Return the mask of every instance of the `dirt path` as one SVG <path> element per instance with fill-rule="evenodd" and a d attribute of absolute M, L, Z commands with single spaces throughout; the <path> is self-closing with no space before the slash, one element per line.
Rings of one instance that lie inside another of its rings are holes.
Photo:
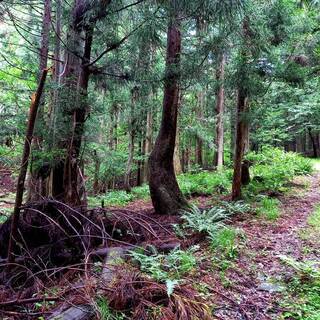
<path fill-rule="evenodd" d="M 205 282 L 211 287 L 214 282 L 215 303 L 218 307 L 216 313 L 217 319 L 234 320 L 246 319 L 250 320 L 281 319 L 280 315 L 284 310 L 280 306 L 283 296 L 281 292 L 284 288 L 282 286 L 292 275 L 292 271 L 281 262 L 280 255 L 289 256 L 299 261 L 311 258 L 320 261 L 319 250 L 314 247 L 307 256 L 303 249 L 306 244 L 300 234 L 307 226 L 307 218 L 313 212 L 316 205 L 320 203 L 320 174 L 318 170 L 314 175 L 303 179 L 296 179 L 294 188 L 289 194 L 281 198 L 281 216 L 275 221 L 266 221 L 259 217 L 247 217 L 241 221 L 235 222 L 235 226 L 244 231 L 246 239 L 246 244 L 232 267 L 227 270 L 224 276 L 224 285 L 221 284 L 221 271 L 219 277 L 214 280 L 204 277 Z M 308 186 L 303 185 L 306 181 Z"/>

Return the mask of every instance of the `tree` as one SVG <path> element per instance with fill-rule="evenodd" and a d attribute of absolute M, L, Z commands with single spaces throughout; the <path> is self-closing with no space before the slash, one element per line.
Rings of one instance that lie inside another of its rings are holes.
<path fill-rule="evenodd" d="M 216 129 L 215 144 L 216 148 L 214 161 L 215 167 L 219 170 L 223 167 L 224 147 L 224 85 L 225 65 L 225 61 L 226 57 L 224 52 L 221 52 L 219 56 L 219 62 L 217 68 L 217 72 L 216 77 L 218 85 L 216 92 L 216 106 L 215 110 L 217 119 L 216 122 Z"/>
<path fill-rule="evenodd" d="M 175 6 L 177 2 L 173 0 L 170 2 L 172 11 L 169 18 L 167 33 L 166 75 L 165 78 L 162 117 L 159 133 L 149 159 L 149 185 L 152 202 L 156 212 L 160 214 L 176 214 L 182 209 L 187 207 L 187 202 L 184 198 L 177 182 L 174 170 L 174 166 L 173 162 L 177 127 L 177 121 L 179 98 L 180 57 L 181 51 L 181 36 L 179 14 Z"/>
<path fill-rule="evenodd" d="M 45 178 L 39 174 L 40 168 L 37 168 L 37 161 L 41 151 L 43 147 L 43 133 L 41 127 L 45 122 L 44 112 L 45 98 L 44 100 L 44 93 L 42 96 L 40 108 L 38 114 L 38 118 L 37 131 L 35 137 L 33 141 L 33 151 L 35 155 L 33 163 L 31 161 L 31 167 L 30 174 L 28 182 L 28 199 L 32 201 L 38 200 L 41 196 L 45 195 L 45 187 L 44 182 Z M 48 61 L 49 45 L 49 40 L 51 21 L 51 14 L 52 8 L 51 0 L 45 0 L 42 20 L 41 45 L 39 55 L 39 72 L 38 79 L 40 79 L 43 70 L 47 68 Z"/>
<path fill-rule="evenodd" d="M 236 139 L 235 151 L 234 164 L 234 169 L 232 189 L 232 200 L 236 200 L 241 197 L 242 175 L 243 158 L 245 153 L 245 149 L 248 148 L 248 143 L 249 125 L 246 116 L 249 107 L 248 94 L 248 73 L 247 68 L 248 62 L 248 42 L 250 33 L 250 29 L 249 22 L 247 17 L 245 17 L 243 23 L 242 29 L 243 35 L 244 40 L 247 45 L 243 47 L 241 54 L 241 59 L 242 59 L 239 70 L 239 75 L 240 79 L 238 80 L 237 101 Z"/>

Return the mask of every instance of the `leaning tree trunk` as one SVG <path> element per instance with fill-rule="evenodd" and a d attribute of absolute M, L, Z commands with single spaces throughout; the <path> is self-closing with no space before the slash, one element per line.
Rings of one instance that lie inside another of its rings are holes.
<path fill-rule="evenodd" d="M 216 148 L 214 162 L 215 160 L 215 165 L 218 170 L 221 170 L 223 166 L 224 150 L 224 87 L 223 80 L 224 82 L 225 62 L 225 53 L 221 53 L 221 58 L 217 72 L 217 76 L 218 86 L 216 94 L 216 115 L 217 119 L 216 124 L 216 131 L 215 144 Z"/>
<path fill-rule="evenodd" d="M 17 189 L 14 208 L 12 219 L 10 236 L 8 246 L 8 263 L 10 264 L 14 262 L 14 249 L 15 245 L 16 237 L 18 233 L 18 227 L 19 223 L 20 211 L 23 199 L 24 188 L 25 180 L 27 172 L 32 141 L 35 123 L 39 105 L 40 103 L 48 71 L 47 69 L 44 69 L 41 75 L 37 91 L 32 97 L 31 102 L 28 122 L 21 163 L 19 177 L 18 175 Z"/>
<path fill-rule="evenodd" d="M 177 214 L 182 209 L 187 207 L 187 203 L 180 190 L 175 176 L 173 160 L 175 145 L 177 125 L 177 118 L 179 98 L 179 75 L 181 44 L 181 37 L 180 26 L 176 14 L 170 21 L 168 26 L 167 37 L 166 76 L 164 90 L 162 117 L 159 133 L 149 160 L 149 184 L 151 197 L 156 213 L 161 214 Z"/>

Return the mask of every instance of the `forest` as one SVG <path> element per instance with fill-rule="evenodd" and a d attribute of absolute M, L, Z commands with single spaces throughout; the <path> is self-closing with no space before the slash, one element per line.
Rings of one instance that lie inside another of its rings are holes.
<path fill-rule="evenodd" d="M 0 320 L 90 320 L 320 320 L 320 0 L 0 0 Z"/>

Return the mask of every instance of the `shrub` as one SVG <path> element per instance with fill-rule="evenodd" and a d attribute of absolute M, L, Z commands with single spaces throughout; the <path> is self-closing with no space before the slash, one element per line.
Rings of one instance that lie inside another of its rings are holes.
<path fill-rule="evenodd" d="M 249 195 L 256 194 L 263 192 L 273 191 L 274 192 L 281 192 L 285 190 L 285 185 L 296 175 L 300 175 L 307 174 L 312 172 L 312 165 L 311 161 L 296 153 L 290 152 L 286 152 L 278 148 L 264 147 L 261 153 L 250 152 L 245 158 L 254 164 L 251 168 L 251 172 L 252 180 L 245 190 Z"/>
<path fill-rule="evenodd" d="M 103 195 L 96 197 L 88 197 L 88 201 L 90 206 L 99 206 L 103 202 L 105 206 L 124 206 L 128 204 L 130 202 L 134 200 L 134 197 L 132 193 L 127 193 L 126 191 L 120 190 L 112 190 L 114 191 L 109 191 L 104 195 Z"/>
<path fill-rule="evenodd" d="M 217 192 L 220 193 L 226 193 L 230 192 L 231 188 L 232 176 L 232 170 L 223 170 L 212 172 L 204 171 L 199 173 L 191 174 L 189 173 L 178 176 L 178 182 L 182 192 L 186 197 L 189 197 L 197 195 L 209 195 Z"/>

